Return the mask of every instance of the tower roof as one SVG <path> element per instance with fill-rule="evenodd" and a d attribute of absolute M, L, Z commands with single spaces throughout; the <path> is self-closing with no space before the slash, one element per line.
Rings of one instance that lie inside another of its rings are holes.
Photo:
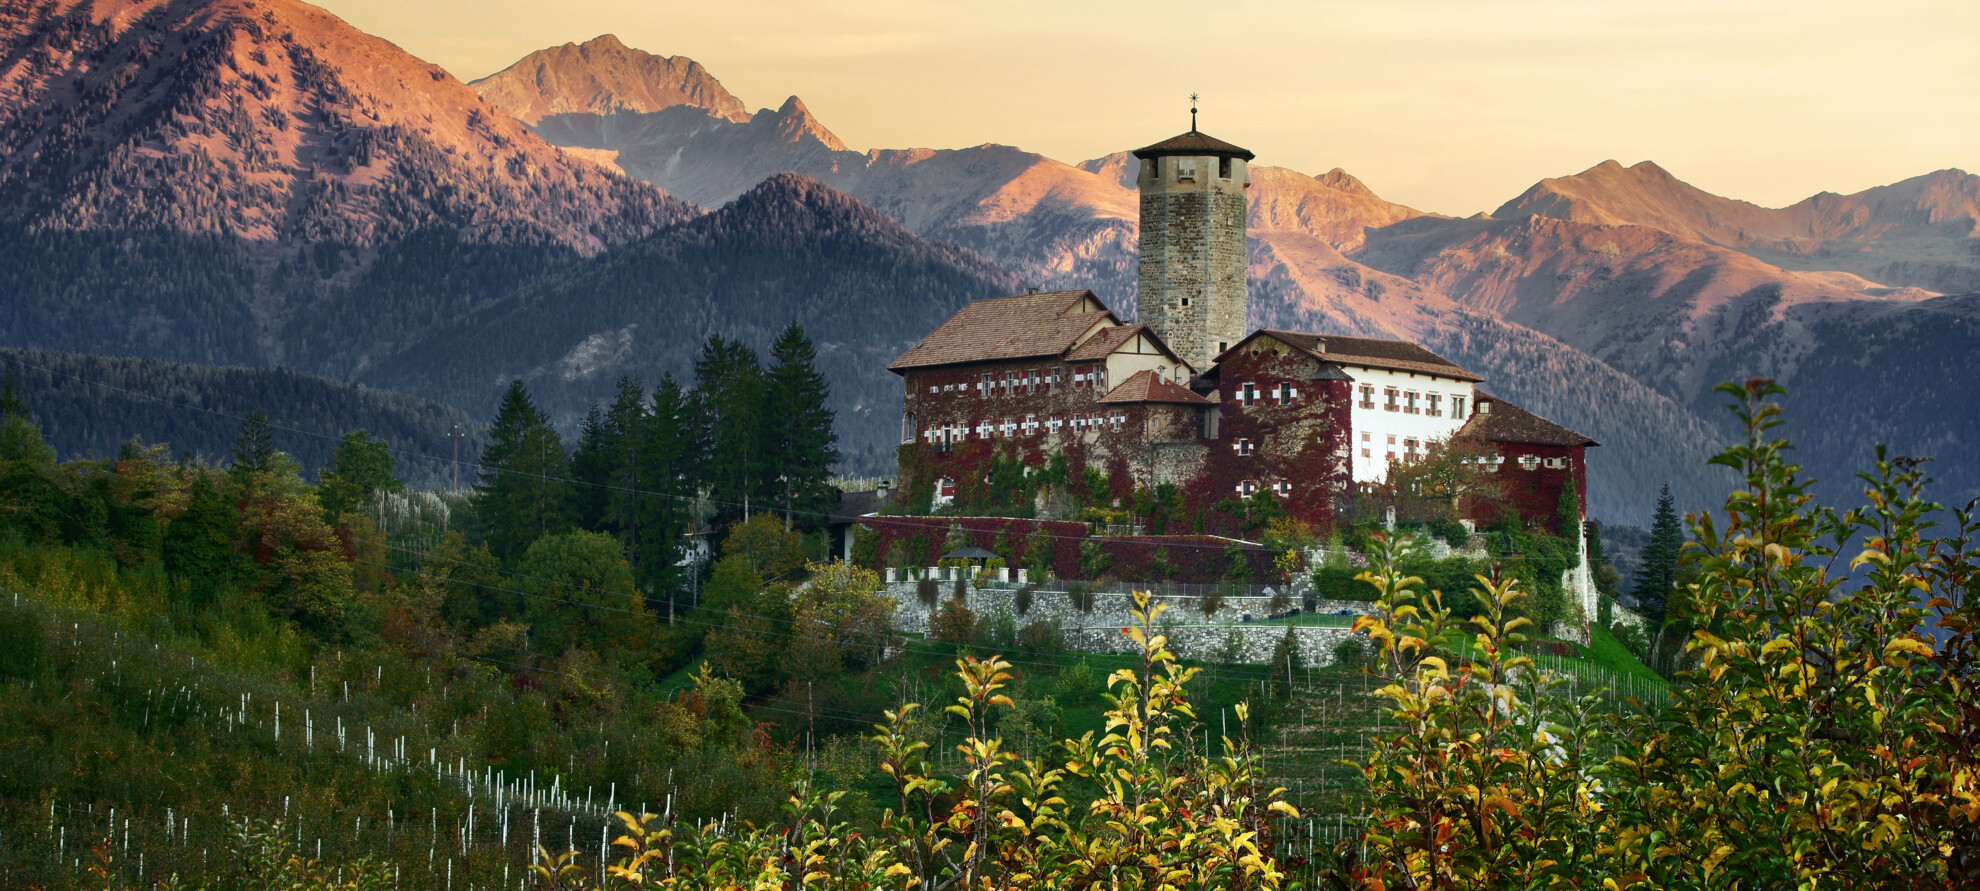
<path fill-rule="evenodd" d="M 1140 160 L 1168 156 L 1210 156 L 1239 158 L 1249 162 L 1256 156 L 1248 150 L 1193 130 L 1133 151 L 1133 155 Z"/>

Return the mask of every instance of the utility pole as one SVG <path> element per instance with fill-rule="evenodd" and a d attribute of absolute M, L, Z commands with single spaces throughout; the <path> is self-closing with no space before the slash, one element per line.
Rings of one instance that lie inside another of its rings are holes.
<path fill-rule="evenodd" d="M 449 434 L 453 449 L 452 474 L 452 488 L 454 492 L 459 492 L 459 450 L 460 440 L 464 435 L 459 425 L 454 424 Z"/>

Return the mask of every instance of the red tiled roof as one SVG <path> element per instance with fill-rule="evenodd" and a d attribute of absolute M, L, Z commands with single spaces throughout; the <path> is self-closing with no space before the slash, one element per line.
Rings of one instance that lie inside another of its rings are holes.
<path fill-rule="evenodd" d="M 1472 382 L 1483 381 L 1482 377 L 1451 362 L 1414 343 L 1398 340 L 1336 336 L 1266 329 L 1260 329 L 1251 336 L 1267 335 L 1307 352 L 1322 361 L 1337 365 L 1350 365 L 1429 374 Z M 1247 339 L 1218 357 L 1219 361 L 1231 352 L 1244 346 L 1251 338 Z"/>
<path fill-rule="evenodd" d="M 1200 155 L 1237 157 L 1249 161 L 1256 156 L 1250 151 L 1199 132 L 1193 129 L 1188 132 L 1133 151 L 1135 158 L 1142 159 L 1178 155 Z"/>
<path fill-rule="evenodd" d="M 1152 370 L 1144 370 L 1134 374 L 1111 390 L 1098 401 L 1102 403 L 1172 403 L 1198 405 L 1210 405 L 1210 400 L 1157 374 Z"/>
<path fill-rule="evenodd" d="M 1569 448 L 1601 445 L 1593 439 L 1547 420 L 1507 401 L 1482 393 L 1476 393 L 1474 412 L 1458 433 L 1458 437 L 1481 438 L 1489 442 L 1523 444 Z"/>
<path fill-rule="evenodd" d="M 969 303 L 887 367 L 897 372 L 910 368 L 1061 355 L 1095 324 L 1121 322 L 1089 290 L 1036 293 Z"/>

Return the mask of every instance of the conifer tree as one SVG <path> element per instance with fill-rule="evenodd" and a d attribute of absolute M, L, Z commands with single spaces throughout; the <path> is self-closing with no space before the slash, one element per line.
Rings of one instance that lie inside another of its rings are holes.
<path fill-rule="evenodd" d="M 595 401 L 589 405 L 587 413 L 580 425 L 579 441 L 570 459 L 570 473 L 573 483 L 569 488 L 572 519 L 579 528 L 594 531 L 605 531 L 604 517 L 610 502 L 614 462 L 612 436 L 605 416 Z"/>
<path fill-rule="evenodd" d="M 763 373 L 756 353 L 743 343 L 717 335 L 710 338 L 695 366 L 695 394 L 698 443 L 705 484 L 716 507 L 715 524 L 719 532 L 747 517 L 753 511 L 771 507 L 764 496 L 772 490 L 765 482 L 761 413 L 763 408 Z"/>
<path fill-rule="evenodd" d="M 655 612 L 664 618 L 672 616 L 681 603 L 685 577 L 679 566 L 692 525 L 690 506 L 699 484 L 692 412 L 697 404 L 691 394 L 684 392 L 671 376 L 666 374 L 651 395 L 650 406 L 636 449 L 640 496 L 636 503 L 633 537 L 634 563 L 642 587 L 656 599 Z"/>
<path fill-rule="evenodd" d="M 1644 615 L 1657 625 L 1662 624 L 1669 595 L 1675 588 L 1680 553 L 1685 539 L 1668 485 L 1662 487 L 1649 538 L 1633 581 L 1632 594 Z"/>
<path fill-rule="evenodd" d="M 609 531 L 618 536 L 637 577 L 641 565 L 638 556 L 640 498 L 647 497 L 639 454 L 652 420 L 648 412 L 643 384 L 637 377 L 626 376 L 619 381 L 616 395 L 603 420 L 605 441 L 603 445 L 609 464 L 608 487 L 604 492 L 605 507 L 601 516 L 600 531 Z"/>
<path fill-rule="evenodd" d="M 244 479 L 269 466 L 276 452 L 272 440 L 272 431 L 263 412 L 257 409 L 246 416 L 232 453 L 232 474 L 238 479 Z"/>
<path fill-rule="evenodd" d="M 1583 530 L 1580 501 L 1573 477 L 1569 475 L 1561 490 L 1556 509 L 1556 527 L 1560 536 L 1571 542 L 1577 541 Z"/>
<path fill-rule="evenodd" d="M 826 405 L 830 388 L 815 366 L 816 350 L 801 326 L 794 321 L 780 335 L 772 349 L 773 365 L 768 373 L 764 413 L 768 472 L 780 479 L 781 501 L 787 527 L 815 528 L 832 507 L 835 495 L 829 483 L 832 467 L 838 459 L 833 413 Z"/>
<path fill-rule="evenodd" d="M 520 380 L 514 380 L 506 392 L 489 433 L 490 443 L 483 455 L 481 477 L 476 486 L 474 505 L 491 553 L 504 560 L 518 559 L 533 541 L 545 535 L 562 532 L 569 528 L 568 463 L 562 442 L 544 414 L 534 404 Z"/>

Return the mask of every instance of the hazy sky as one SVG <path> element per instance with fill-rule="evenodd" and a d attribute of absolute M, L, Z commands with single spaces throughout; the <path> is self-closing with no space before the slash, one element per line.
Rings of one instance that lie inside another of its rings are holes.
<path fill-rule="evenodd" d="M 852 148 L 955 147 L 999 141 L 1072 163 L 1145 144 L 1187 129 L 1187 93 L 1202 93 L 1202 130 L 1256 151 L 1258 162 L 1316 174 L 1341 166 L 1389 200 L 1448 214 L 1489 211 L 1540 178 L 1574 173 L 1605 160 L 1652 160 L 1707 191 L 1777 207 L 1823 190 L 1849 192 L 1948 167 L 1980 169 L 1980 1 L 1957 0 L 1747 1 L 1737 0 L 1421 0 L 1170 2 L 879 0 L 825 4 L 780 0 L 316 0 L 347 20 L 467 79 L 488 75 L 534 49 L 613 32 L 633 48 L 697 59 L 751 108 L 774 106 L 793 93 Z"/>

